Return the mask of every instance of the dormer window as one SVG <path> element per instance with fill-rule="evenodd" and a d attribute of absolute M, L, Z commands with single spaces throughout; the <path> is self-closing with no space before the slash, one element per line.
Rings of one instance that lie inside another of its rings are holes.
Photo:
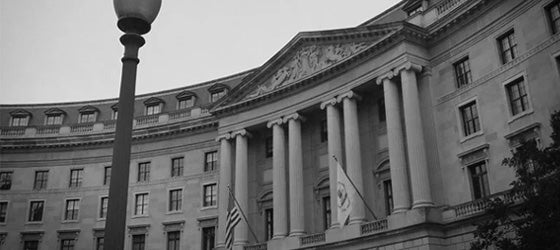
<path fill-rule="evenodd" d="M 424 7 L 428 5 L 428 1 L 424 0 L 410 0 L 403 6 L 402 10 L 406 12 L 408 17 L 413 16 L 419 13 L 422 13 L 425 9 Z"/>
<path fill-rule="evenodd" d="M 98 112 L 99 112 L 97 108 L 90 106 L 85 106 L 79 109 L 79 114 L 78 123 L 91 123 L 96 121 L 97 116 Z"/>
<path fill-rule="evenodd" d="M 164 101 L 158 98 L 157 98 L 154 97 L 150 98 L 144 102 L 145 106 L 145 115 L 153 115 L 161 113 L 164 102 Z"/>
<path fill-rule="evenodd" d="M 113 120 L 117 120 L 118 116 L 118 104 L 115 104 L 111 106 L 112 111 L 111 118 Z"/>
<path fill-rule="evenodd" d="M 11 112 L 10 113 L 11 117 L 10 122 L 10 126 L 16 127 L 21 126 L 28 126 L 31 115 L 30 113 L 24 110 L 16 110 Z"/>
<path fill-rule="evenodd" d="M 221 84 L 217 84 L 208 89 L 208 90 L 210 93 L 210 102 L 214 103 L 221 99 L 222 97 L 226 95 L 229 89 L 229 87 L 225 85 Z"/>
<path fill-rule="evenodd" d="M 177 100 L 177 109 L 185 109 L 193 107 L 195 103 L 196 99 L 196 94 L 192 92 L 188 91 L 183 91 L 185 92 L 182 92 L 176 96 Z"/>
<path fill-rule="evenodd" d="M 46 111 L 45 112 L 46 117 L 45 118 L 45 125 L 60 125 L 63 123 L 64 115 L 65 117 L 65 112 L 61 110 L 56 108 L 53 108 Z"/>

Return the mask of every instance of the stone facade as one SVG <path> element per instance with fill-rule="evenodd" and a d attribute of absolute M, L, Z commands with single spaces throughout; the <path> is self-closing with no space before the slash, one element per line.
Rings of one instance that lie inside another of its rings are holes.
<path fill-rule="evenodd" d="M 378 16 L 354 28 L 300 33 L 261 67 L 234 75 L 187 87 L 143 95 L 136 97 L 128 208 L 126 250 L 142 238 L 146 249 L 162 249 L 178 242 L 180 249 L 224 248 L 226 213 L 231 204 L 228 193 L 230 187 L 250 224 L 242 222 L 235 228 L 234 249 L 469 249 L 475 222 L 483 219 L 487 198 L 498 196 L 516 201 L 518 197 L 507 191 L 515 173 L 500 163 L 523 140 L 534 139 L 544 145 L 550 144 L 548 119 L 551 112 L 560 109 L 560 36 L 554 20 L 560 2 L 549 0 L 441 0 L 437 1 L 402 1 Z M 107 194 L 106 170 L 111 164 L 112 145 L 118 108 L 116 99 L 69 103 L 0 105 L 0 249 L 23 249 L 25 244 L 37 243 L 40 249 L 57 249 L 72 243 L 75 249 L 97 249 L 105 224 L 102 201 Z M 337 222 L 337 163 L 343 166 L 367 205 L 355 195 L 347 226 Z M 175 190 L 180 190 L 179 196 L 171 197 Z"/>

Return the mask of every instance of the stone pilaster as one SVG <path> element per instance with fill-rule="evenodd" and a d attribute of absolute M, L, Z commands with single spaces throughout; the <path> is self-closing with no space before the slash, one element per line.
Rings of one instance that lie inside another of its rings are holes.
<path fill-rule="evenodd" d="M 232 157 L 232 146 L 230 140 L 232 136 L 228 133 L 219 136 L 215 139 L 220 142 L 220 163 L 219 168 L 220 174 L 218 196 L 218 218 L 217 241 L 217 247 L 225 247 L 225 233 L 227 218 L 227 213 L 229 201 L 229 194 L 228 187 L 232 188 L 231 187 L 231 177 L 232 167 L 231 163 Z"/>
<path fill-rule="evenodd" d="M 272 128 L 273 136 L 273 222 L 274 220 L 273 229 L 273 238 L 284 238 L 287 234 L 287 223 L 288 217 L 287 212 L 286 175 L 285 152 L 285 137 L 284 128 L 282 127 L 283 121 L 281 118 L 268 122 L 267 127 Z"/>
<path fill-rule="evenodd" d="M 248 141 L 249 133 L 244 129 L 232 133 L 232 137 L 234 137 L 236 141 L 235 175 L 235 191 L 234 193 L 241 209 L 246 213 L 248 212 L 248 163 Z M 234 235 L 234 245 L 236 249 L 240 249 L 248 243 L 248 224 L 242 219 L 235 228 Z"/>
<path fill-rule="evenodd" d="M 407 138 L 408 156 L 410 167 L 410 174 L 413 203 L 413 208 L 433 206 L 431 195 L 425 147 L 421 117 L 418 87 L 416 76 L 416 72 L 421 71 L 421 66 L 408 63 L 394 70 L 395 75 L 400 72 L 403 97 L 405 123 Z"/>
<path fill-rule="evenodd" d="M 290 216 L 290 236 L 303 235 L 305 230 L 304 223 L 304 202 L 303 163 L 302 134 L 301 133 L 301 122 L 304 118 L 300 115 L 296 113 L 291 115 L 284 117 L 283 121 L 288 123 L 288 128 L 289 134 L 288 138 L 289 144 L 289 178 Z"/>
<path fill-rule="evenodd" d="M 334 98 L 333 98 L 320 104 L 320 109 L 326 109 L 327 127 L 328 150 L 329 168 L 329 180 L 331 203 L 331 228 L 339 227 L 337 204 L 337 164 L 333 157 L 334 155 L 338 160 L 342 160 L 341 125 L 340 110 L 335 106 L 338 101 Z"/>
<path fill-rule="evenodd" d="M 386 119 L 389 152 L 390 168 L 390 173 L 392 185 L 393 201 L 394 206 L 393 213 L 404 212 L 410 208 L 410 196 L 404 144 L 403 130 L 402 127 L 398 85 L 392 80 L 394 74 L 390 72 L 377 79 L 377 84 L 383 84 L 385 105 Z"/>
<path fill-rule="evenodd" d="M 339 96 L 337 100 L 343 104 L 344 127 L 346 160 L 346 173 L 356 187 L 357 191 L 363 194 L 363 180 L 361 156 L 360 139 L 358 117 L 357 100 L 361 97 L 351 91 Z M 350 218 L 350 222 L 351 224 L 363 222 L 365 219 L 365 207 L 363 202 L 357 193 L 352 198 L 354 205 L 351 211 Z"/>

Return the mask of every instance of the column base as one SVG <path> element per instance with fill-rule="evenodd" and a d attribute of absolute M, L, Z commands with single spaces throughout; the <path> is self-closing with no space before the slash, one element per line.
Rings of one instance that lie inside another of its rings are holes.
<path fill-rule="evenodd" d="M 412 209 L 425 208 L 434 207 L 434 203 L 431 201 L 415 201 L 413 204 Z"/>
<path fill-rule="evenodd" d="M 349 225 L 357 224 L 361 224 L 361 223 L 365 222 L 365 218 L 350 218 Z"/>
<path fill-rule="evenodd" d="M 233 246 L 233 250 L 244 250 L 244 248 L 248 243 L 248 241 L 234 241 Z"/>
<path fill-rule="evenodd" d="M 409 210 L 409 207 L 402 207 L 398 208 L 394 208 L 392 213 L 390 214 L 394 214 L 403 213 Z"/>
<path fill-rule="evenodd" d="M 272 239 L 270 240 L 273 240 L 282 239 L 286 237 L 286 234 L 276 234 L 278 235 L 273 235 Z"/>
<path fill-rule="evenodd" d="M 305 235 L 305 233 L 302 229 L 301 231 L 294 231 L 289 233 L 289 237 L 292 237 Z"/>

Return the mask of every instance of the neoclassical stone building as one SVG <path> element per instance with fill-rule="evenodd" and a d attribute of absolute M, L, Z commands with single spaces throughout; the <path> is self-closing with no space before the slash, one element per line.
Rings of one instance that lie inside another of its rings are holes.
<path fill-rule="evenodd" d="M 405 0 L 357 27 L 300 33 L 260 67 L 222 78 L 190 86 L 137 96 L 132 147 L 126 249 L 200 249 L 223 248 L 226 212 L 231 205 L 228 193 L 229 186 L 250 223 L 241 222 L 234 230 L 235 249 L 465 249 L 472 239 L 473 223 L 482 220 L 487 197 L 499 196 L 515 199 L 508 191 L 514 172 L 500 163 L 523 140 L 533 139 L 544 145 L 548 144 L 551 131 L 548 121 L 551 112 L 560 109 L 560 2 L 551 0 Z M 0 249 L 101 249 L 103 242 L 112 147 L 118 108 L 116 99 L 78 102 L 0 106 Z M 337 221 L 336 159 L 342 165 L 365 199 L 365 203 L 354 197 L 349 223 L 343 226 Z"/>

